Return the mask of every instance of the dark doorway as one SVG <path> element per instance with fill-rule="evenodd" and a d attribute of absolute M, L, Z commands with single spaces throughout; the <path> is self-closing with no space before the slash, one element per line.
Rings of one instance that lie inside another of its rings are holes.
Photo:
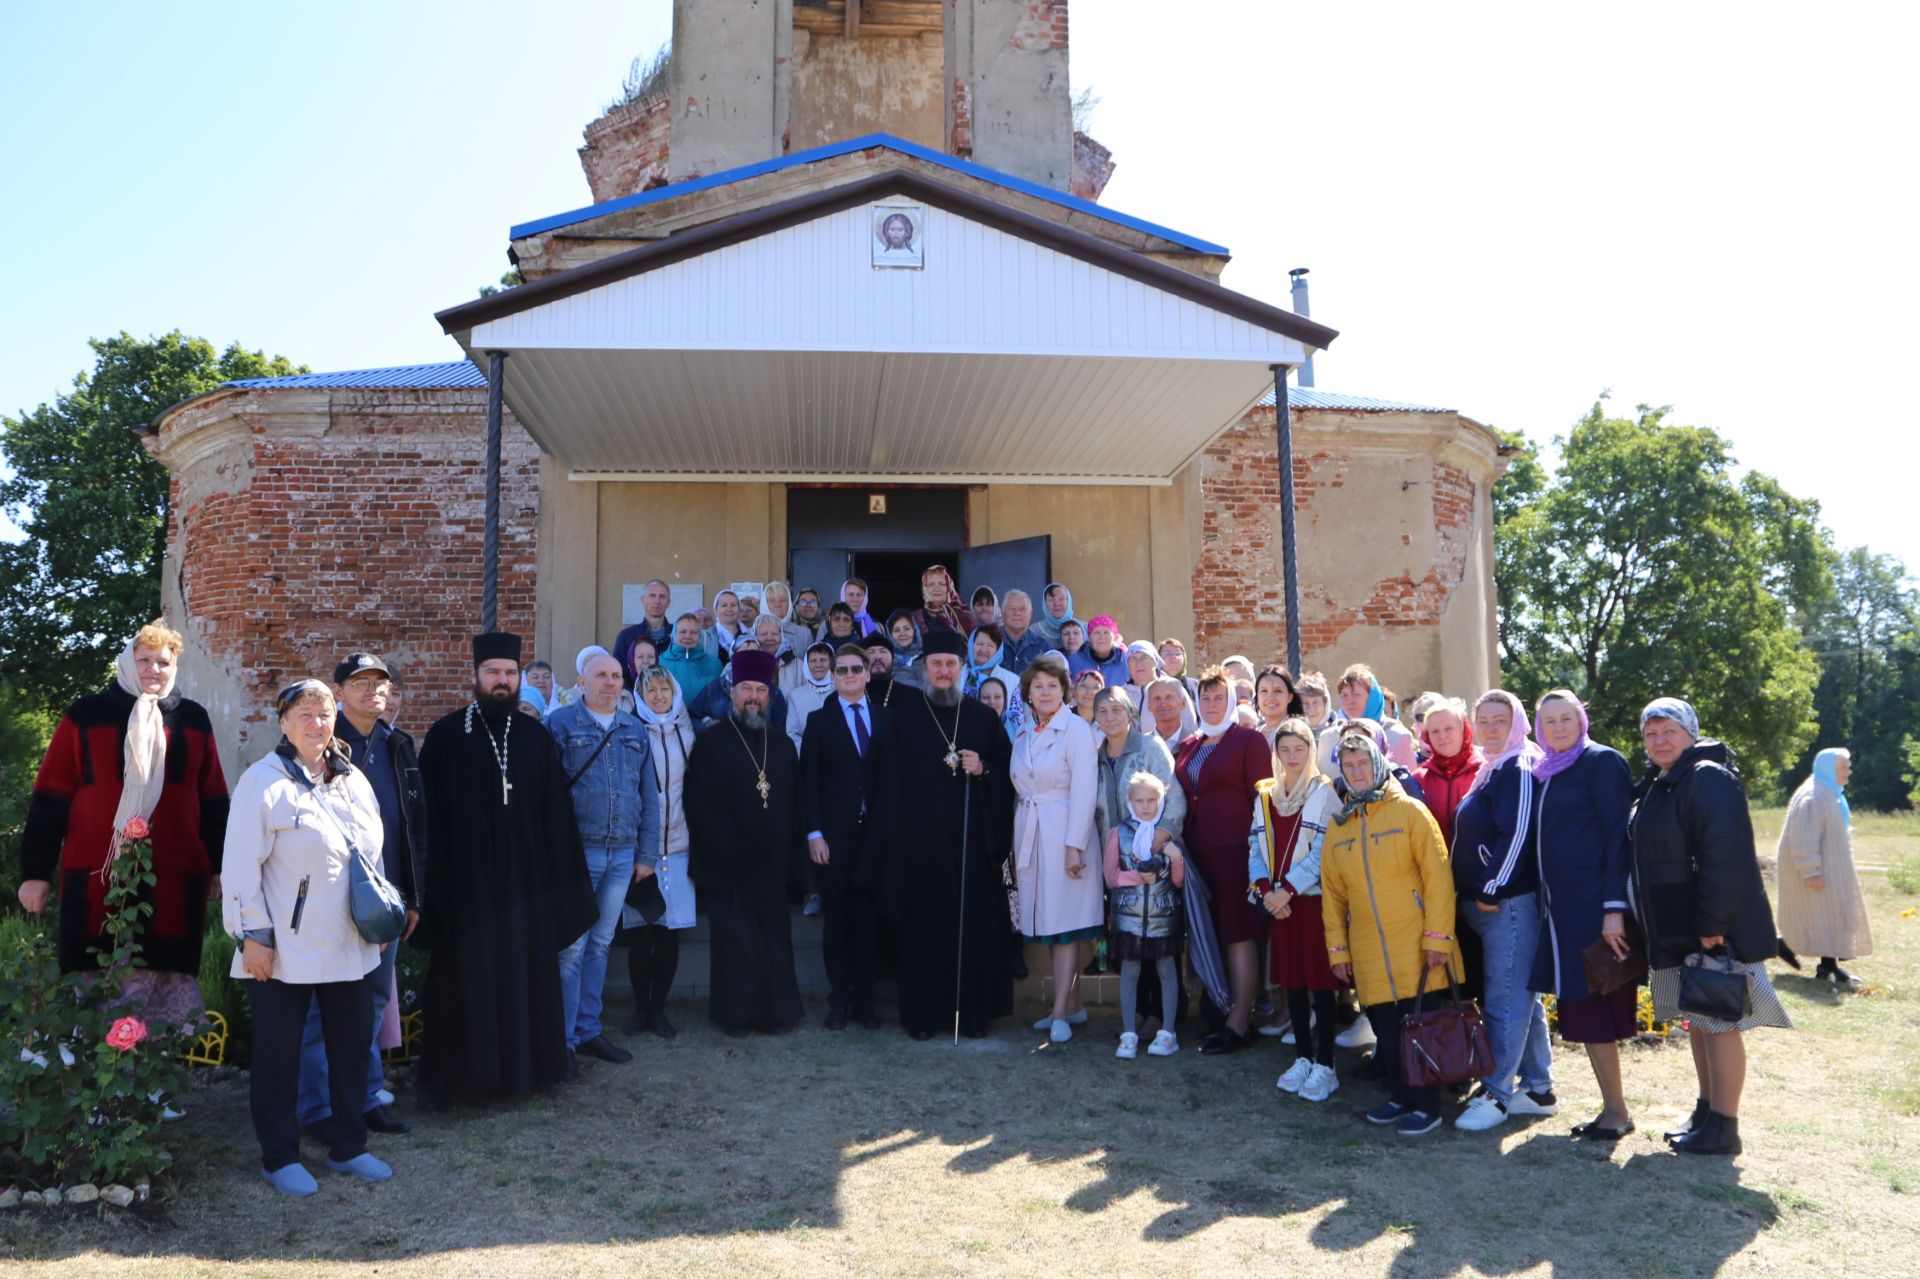
<path fill-rule="evenodd" d="M 958 555 L 957 549 L 929 550 L 908 551 L 870 551 L 856 550 L 852 552 L 853 574 L 868 583 L 870 595 L 869 612 L 882 624 L 895 608 L 918 609 L 922 603 L 920 586 L 921 574 L 930 565 L 940 562 L 952 570 Z"/>

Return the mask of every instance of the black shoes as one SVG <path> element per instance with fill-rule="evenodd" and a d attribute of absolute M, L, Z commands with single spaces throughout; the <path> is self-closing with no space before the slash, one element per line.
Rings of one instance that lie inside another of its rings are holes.
<path fill-rule="evenodd" d="M 1737 1118 L 1709 1112 L 1704 1121 L 1685 1136 L 1670 1143 L 1676 1151 L 1693 1154 L 1734 1156 L 1742 1153 L 1743 1148 L 1739 1135 Z"/>
<path fill-rule="evenodd" d="M 1224 1027 L 1220 1030 L 1203 1038 L 1198 1050 L 1203 1055 L 1223 1055 L 1239 1051 L 1252 1046 L 1251 1038 Z"/>
<path fill-rule="evenodd" d="M 641 1007 L 636 1009 L 622 1026 L 622 1034 L 633 1038 L 652 1029 L 652 1019 L 648 1009 Z"/>
<path fill-rule="evenodd" d="M 824 1022 L 825 1029 L 832 1031 L 844 1031 L 850 1023 L 849 1015 L 845 1007 L 836 1005 L 830 1008 Z"/>
<path fill-rule="evenodd" d="M 677 1036 L 677 1030 L 665 1015 L 663 1011 L 656 1011 L 650 1014 L 650 1021 L 652 1033 L 657 1037 L 670 1040 Z"/>
<path fill-rule="evenodd" d="M 1701 1127 L 1712 1111 L 1708 1100 L 1703 1097 L 1697 1099 L 1696 1104 L 1688 1119 L 1678 1128 L 1664 1133 L 1663 1137 L 1667 1142 L 1672 1143 L 1686 1137 L 1695 1130 Z"/>
<path fill-rule="evenodd" d="M 930 1030 L 922 1029 L 917 1029 L 910 1032 L 911 1039 L 917 1042 L 923 1042 L 932 1039 L 934 1032 Z"/>
<path fill-rule="evenodd" d="M 571 1082 L 577 1078 L 579 1073 L 577 1057 L 574 1051 L 569 1049 L 566 1054 L 566 1060 L 560 1077 L 562 1082 Z"/>
<path fill-rule="evenodd" d="M 615 1064 L 623 1064 L 631 1061 L 633 1057 L 632 1053 L 614 1044 L 602 1034 L 578 1044 L 578 1050 L 604 1061 Z"/>
<path fill-rule="evenodd" d="M 883 1029 L 884 1022 L 871 1010 L 856 1018 L 863 1028 L 870 1031 Z"/>
<path fill-rule="evenodd" d="M 370 1132 L 397 1135 L 412 1132 L 412 1125 L 394 1116 L 386 1106 L 376 1106 L 365 1112 L 364 1118 L 366 1127 Z"/>

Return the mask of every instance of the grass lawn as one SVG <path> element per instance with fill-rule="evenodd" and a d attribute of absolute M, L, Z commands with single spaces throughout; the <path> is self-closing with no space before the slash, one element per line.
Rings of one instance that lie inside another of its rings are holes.
<path fill-rule="evenodd" d="M 783 1039 L 724 1040 L 692 1005 L 678 1009 L 679 1040 L 636 1042 L 633 1065 L 584 1064 L 580 1082 L 518 1109 L 415 1116 L 412 1136 L 373 1139 L 397 1178 L 378 1188 L 327 1176 L 313 1200 L 276 1199 L 260 1179 L 242 1079 L 195 1088 L 175 1175 L 145 1215 L 17 1209 L 0 1215 L 0 1252 L 7 1275 L 825 1275 L 1194 1274 L 1385 1276 L 1472 1275 L 1657 1276 L 1794 1274 L 1884 1276 L 1916 1273 L 1920 1236 L 1920 882 L 1920 818 L 1862 816 L 1857 836 L 1878 952 L 1854 966 L 1871 988 L 1843 997 L 1774 969 L 1797 1030 L 1754 1034 L 1743 1124 L 1747 1153 L 1733 1162 L 1671 1155 L 1657 1135 L 1691 1108 L 1695 1087 L 1683 1039 L 1627 1050 L 1628 1091 L 1641 1130 L 1611 1150 L 1572 1142 L 1566 1130 L 1599 1106 L 1584 1059 L 1563 1048 L 1556 1057 L 1563 1114 L 1478 1135 L 1447 1129 L 1411 1142 L 1365 1125 L 1358 1113 L 1377 1097 L 1342 1058 L 1344 1088 L 1322 1107 L 1283 1097 L 1271 1085 L 1290 1058 L 1272 1044 L 1234 1057 L 1113 1060 L 1114 1017 L 1099 1011 L 1078 1039 L 1057 1048 L 1014 1022 L 983 1042 L 913 1044 L 902 1032 L 804 1030 Z M 1781 814 L 1755 814 L 1768 861 Z"/>

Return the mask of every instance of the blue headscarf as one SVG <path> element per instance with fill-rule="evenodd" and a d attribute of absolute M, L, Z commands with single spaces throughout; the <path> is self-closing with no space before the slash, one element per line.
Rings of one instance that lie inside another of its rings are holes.
<path fill-rule="evenodd" d="M 1385 701 L 1384 695 L 1376 678 L 1369 674 L 1368 680 L 1369 688 L 1368 698 L 1361 718 L 1369 719 L 1378 724 L 1384 720 Z"/>
<path fill-rule="evenodd" d="M 984 663 L 975 662 L 976 639 L 981 631 L 977 628 L 968 636 L 964 673 L 963 692 L 968 695 L 977 696 L 981 682 L 998 667 L 1000 655 L 1004 650 L 1004 644 L 997 644 L 993 652 Z"/>
<path fill-rule="evenodd" d="M 548 709 L 545 699 L 537 687 L 523 682 L 519 690 L 518 701 L 534 707 L 538 717 L 544 719 Z"/>
<path fill-rule="evenodd" d="M 1821 750 L 1816 756 L 1812 768 L 1812 776 L 1820 784 L 1834 793 L 1844 822 L 1850 827 L 1850 805 L 1844 793 L 1844 788 L 1837 778 L 1837 766 L 1840 759 L 1850 753 L 1843 748 L 1829 748 Z"/>
<path fill-rule="evenodd" d="M 1059 647 L 1061 626 L 1068 621 L 1079 621 L 1075 615 L 1072 593 L 1061 582 L 1048 583 L 1037 606 L 1031 628 L 1039 632 L 1052 647 Z M 1056 617 L 1050 614 L 1046 598 L 1054 589 L 1058 589 L 1066 596 L 1066 613 L 1062 616 Z"/>

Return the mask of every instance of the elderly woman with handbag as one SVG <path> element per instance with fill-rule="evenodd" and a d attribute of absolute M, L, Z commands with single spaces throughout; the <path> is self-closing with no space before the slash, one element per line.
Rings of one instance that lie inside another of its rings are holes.
<path fill-rule="evenodd" d="M 378 966 L 381 944 L 396 941 L 406 919 L 398 894 L 380 875 L 383 823 L 374 790 L 333 734 L 337 706 L 329 686 L 309 678 L 286 686 L 275 701 L 283 738 L 274 751 L 248 768 L 239 779 L 225 836 L 223 913 L 225 929 L 238 943 L 230 975 L 248 980 L 252 1020 L 251 1114 L 262 1151 L 262 1174 L 277 1192 L 294 1196 L 312 1195 L 318 1187 L 299 1159 L 300 1132 L 296 1110 L 302 1036 L 309 1006 L 318 1000 L 332 1103 L 327 1169 L 371 1182 L 387 1181 L 392 1169 L 367 1152 L 364 1106 L 373 1003 L 364 976 Z"/>
<path fill-rule="evenodd" d="M 1341 737 L 1336 754 L 1349 794 L 1324 835 L 1320 868 L 1323 920 L 1333 976 L 1354 986 L 1379 1043 L 1375 1053 L 1385 1071 L 1391 1099 L 1367 1113 L 1368 1122 L 1393 1126 L 1401 1136 L 1423 1136 L 1441 1125 L 1438 1088 L 1408 1084 L 1402 1061 L 1402 1028 L 1429 980 L 1426 970 L 1439 968 L 1453 981 L 1460 975 L 1455 937 L 1455 893 L 1445 847 L 1429 810 L 1402 790 L 1372 734 L 1356 732 Z"/>
<path fill-rule="evenodd" d="M 1763 966 L 1777 952 L 1778 940 L 1757 857 L 1746 796 L 1729 749 L 1719 741 L 1701 738 L 1696 711 L 1680 698 L 1662 697 L 1647 705 L 1639 718 L 1649 763 L 1630 822 L 1633 906 L 1645 928 L 1655 1014 L 1664 1021 L 1686 1017 L 1700 1094 L 1686 1125 L 1666 1135 L 1676 1149 L 1687 1153 L 1732 1155 L 1742 1152 L 1737 1116 L 1747 1068 L 1743 1032 L 1763 1026 L 1791 1027 Z"/>

